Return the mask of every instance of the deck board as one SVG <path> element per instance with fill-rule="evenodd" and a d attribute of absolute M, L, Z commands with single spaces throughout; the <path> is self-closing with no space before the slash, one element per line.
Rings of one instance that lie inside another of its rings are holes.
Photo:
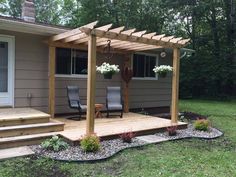
<path fill-rule="evenodd" d="M 109 137 L 116 136 L 124 132 L 130 131 L 137 132 L 153 131 L 154 132 L 163 129 L 171 125 L 171 121 L 167 119 L 152 116 L 139 114 L 135 113 L 125 113 L 123 118 L 114 117 L 110 118 L 103 118 L 95 119 L 95 133 L 100 137 Z M 86 120 L 76 121 L 63 118 L 58 118 L 56 119 L 65 123 L 65 127 L 63 132 L 60 133 L 62 136 L 71 141 L 77 141 L 85 134 L 86 130 Z M 187 124 L 179 121 L 177 125 L 184 126 Z"/>
<path fill-rule="evenodd" d="M 37 118 L 42 117 L 40 118 L 46 117 L 50 117 L 50 115 L 38 110 L 30 108 L 1 108 L 0 111 L 0 120 L 7 119 L 5 120 L 9 119 L 13 119 L 28 118 L 32 119 L 33 118 Z"/>

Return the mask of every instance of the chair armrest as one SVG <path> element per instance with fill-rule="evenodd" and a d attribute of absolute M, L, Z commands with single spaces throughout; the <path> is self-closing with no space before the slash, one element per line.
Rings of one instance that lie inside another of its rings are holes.
<path fill-rule="evenodd" d="M 81 111 L 82 107 L 81 109 L 81 104 L 80 100 L 77 100 L 78 106 Z"/>

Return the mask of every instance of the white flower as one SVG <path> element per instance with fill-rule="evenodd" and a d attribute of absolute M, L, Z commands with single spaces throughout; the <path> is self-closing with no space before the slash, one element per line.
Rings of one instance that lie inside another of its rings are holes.
<path fill-rule="evenodd" d="M 155 73 L 163 73 L 172 72 L 173 71 L 173 67 L 172 67 L 168 65 L 162 65 L 158 66 L 155 66 L 153 70 Z"/>
<path fill-rule="evenodd" d="M 114 74 L 119 72 L 120 70 L 118 65 L 111 65 L 108 63 L 104 62 L 101 66 L 97 66 L 96 69 L 96 71 L 102 74 L 110 73 Z"/>

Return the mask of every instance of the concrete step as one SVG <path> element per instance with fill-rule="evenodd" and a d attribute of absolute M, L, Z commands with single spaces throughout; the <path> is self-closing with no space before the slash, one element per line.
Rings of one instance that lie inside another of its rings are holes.
<path fill-rule="evenodd" d="M 44 123 L 31 124 L 23 125 L 8 126 L 4 127 L 0 127 L 0 138 L 11 137 L 15 136 L 28 135 L 43 133 L 56 132 L 65 130 L 64 129 L 64 123 L 58 121 L 52 120 L 50 122 Z"/>
<path fill-rule="evenodd" d="M 0 149 L 0 161 L 2 160 L 18 157 L 33 155 L 35 153 L 30 149 L 31 148 L 27 146 L 23 146 L 21 147 L 17 147 L 4 149 Z"/>
<path fill-rule="evenodd" d="M 60 133 L 58 132 L 53 132 L 49 133 L 45 133 L 30 135 L 17 136 L 13 137 L 0 138 L 0 149 L 10 148 L 15 147 L 31 145 L 39 144 L 44 140 L 48 138 L 50 138 L 54 135 L 56 135 Z"/>

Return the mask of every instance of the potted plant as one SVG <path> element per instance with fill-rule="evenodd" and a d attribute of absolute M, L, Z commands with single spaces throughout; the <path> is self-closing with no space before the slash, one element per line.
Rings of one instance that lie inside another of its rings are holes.
<path fill-rule="evenodd" d="M 108 63 L 105 62 L 101 65 L 96 67 L 98 68 L 96 68 L 97 72 L 98 72 L 104 75 L 104 79 L 111 79 L 114 74 L 119 72 L 120 70 L 118 65 L 111 65 Z"/>
<path fill-rule="evenodd" d="M 155 66 L 153 70 L 153 71 L 159 75 L 160 77 L 165 78 L 168 72 L 172 72 L 173 71 L 173 67 L 172 67 L 168 65 L 161 65 L 159 66 Z"/>

